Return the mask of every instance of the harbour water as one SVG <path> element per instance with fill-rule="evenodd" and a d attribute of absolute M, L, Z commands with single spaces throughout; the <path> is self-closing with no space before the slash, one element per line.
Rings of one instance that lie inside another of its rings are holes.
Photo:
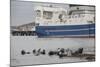
<path fill-rule="evenodd" d="M 46 51 L 47 52 L 51 50 L 56 50 L 58 48 L 70 49 L 74 51 L 78 49 L 79 48 L 84 48 L 84 51 L 82 52 L 86 53 L 90 53 L 94 54 L 95 48 L 95 42 L 94 38 L 38 38 L 34 36 L 11 36 L 11 65 L 14 66 L 27 65 L 40 64 L 44 64 L 57 63 L 74 62 L 87 61 L 87 60 L 83 58 L 73 57 L 66 57 L 63 59 L 62 59 L 57 56 L 51 56 L 51 57 L 46 54 L 47 55 L 43 55 L 35 56 L 32 54 L 32 50 L 34 49 L 38 50 L 36 49 L 45 49 Z M 21 50 L 24 50 L 30 52 L 30 54 L 26 55 L 21 55 Z"/>

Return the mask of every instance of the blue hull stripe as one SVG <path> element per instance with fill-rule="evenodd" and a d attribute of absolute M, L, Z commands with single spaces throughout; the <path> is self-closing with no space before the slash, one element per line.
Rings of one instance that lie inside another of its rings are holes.
<path fill-rule="evenodd" d="M 82 35 L 89 34 L 94 34 L 94 30 L 84 30 L 80 31 L 69 31 L 57 32 L 51 32 L 46 35 L 80 35 L 84 34 Z"/>
<path fill-rule="evenodd" d="M 65 35 L 69 36 L 74 35 L 76 36 L 77 35 L 81 36 L 79 35 L 88 35 L 88 36 L 92 34 L 93 36 L 95 33 L 95 24 L 89 24 L 91 25 L 87 24 L 89 25 L 75 25 L 71 26 L 73 25 L 69 26 L 65 25 L 67 26 L 38 26 L 37 25 L 36 30 L 38 37 L 42 37 L 49 36 L 47 37 L 54 36 L 67 36 Z M 70 30 L 71 30 L 71 31 L 70 32 Z"/>
<path fill-rule="evenodd" d="M 78 31 L 87 30 L 91 30 L 95 28 L 88 28 L 86 29 L 77 29 L 65 30 L 44 30 L 47 32 L 58 32 L 69 31 Z"/>
<path fill-rule="evenodd" d="M 82 35 L 91 34 L 95 34 L 95 29 L 91 29 L 93 30 L 87 30 L 75 31 L 69 31 L 57 32 L 48 32 L 42 31 L 38 33 L 37 34 L 41 36 L 43 35 L 44 36 L 45 35 L 46 36 L 59 35 Z"/>
<path fill-rule="evenodd" d="M 58 35 L 50 36 L 38 36 L 41 38 L 46 37 L 44 38 L 49 38 L 47 37 L 52 38 L 60 38 L 58 37 L 62 38 L 66 38 L 64 37 L 71 38 L 81 38 L 79 37 L 84 38 L 94 38 L 96 36 L 93 34 L 89 35 L 62 35 L 56 36 Z"/>
<path fill-rule="evenodd" d="M 42 30 L 40 29 L 44 30 L 42 29 L 47 30 L 65 30 L 78 29 L 82 29 L 91 28 L 95 28 L 95 24 L 86 24 L 84 25 L 69 25 L 57 26 L 38 26 L 37 25 L 36 30 Z"/>

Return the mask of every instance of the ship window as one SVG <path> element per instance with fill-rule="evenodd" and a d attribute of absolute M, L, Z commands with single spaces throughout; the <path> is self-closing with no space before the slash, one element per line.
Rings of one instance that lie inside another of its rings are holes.
<path fill-rule="evenodd" d="M 77 10 L 79 10 L 79 7 L 77 7 Z"/>
<path fill-rule="evenodd" d="M 49 11 L 43 11 L 43 18 L 48 19 L 52 19 L 53 13 Z"/>
<path fill-rule="evenodd" d="M 93 21 L 88 21 L 88 23 L 93 23 Z"/>
<path fill-rule="evenodd" d="M 36 16 L 39 17 L 41 17 L 41 11 L 39 10 L 36 11 Z"/>

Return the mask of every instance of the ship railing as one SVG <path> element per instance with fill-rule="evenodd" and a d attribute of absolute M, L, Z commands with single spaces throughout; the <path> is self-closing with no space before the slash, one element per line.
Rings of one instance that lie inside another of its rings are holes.
<path fill-rule="evenodd" d="M 84 14 L 80 14 L 82 15 L 78 14 L 78 15 L 69 15 L 64 17 L 68 19 L 73 18 L 79 18 L 90 17 L 94 17 L 94 15 Z"/>

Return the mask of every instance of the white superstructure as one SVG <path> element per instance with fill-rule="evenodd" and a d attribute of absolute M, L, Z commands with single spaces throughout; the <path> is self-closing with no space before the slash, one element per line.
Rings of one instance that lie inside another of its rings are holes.
<path fill-rule="evenodd" d="M 88 6 L 89 7 L 85 6 L 70 6 L 69 10 L 67 10 L 64 8 L 59 7 L 55 7 L 51 5 L 49 6 L 37 6 L 35 7 L 36 17 L 35 21 L 37 24 L 38 22 L 41 27 L 41 25 L 45 26 L 46 24 L 46 26 L 59 25 L 78 25 L 85 24 L 94 23 L 95 21 L 95 10 L 94 12 L 95 8 L 94 7 Z"/>

